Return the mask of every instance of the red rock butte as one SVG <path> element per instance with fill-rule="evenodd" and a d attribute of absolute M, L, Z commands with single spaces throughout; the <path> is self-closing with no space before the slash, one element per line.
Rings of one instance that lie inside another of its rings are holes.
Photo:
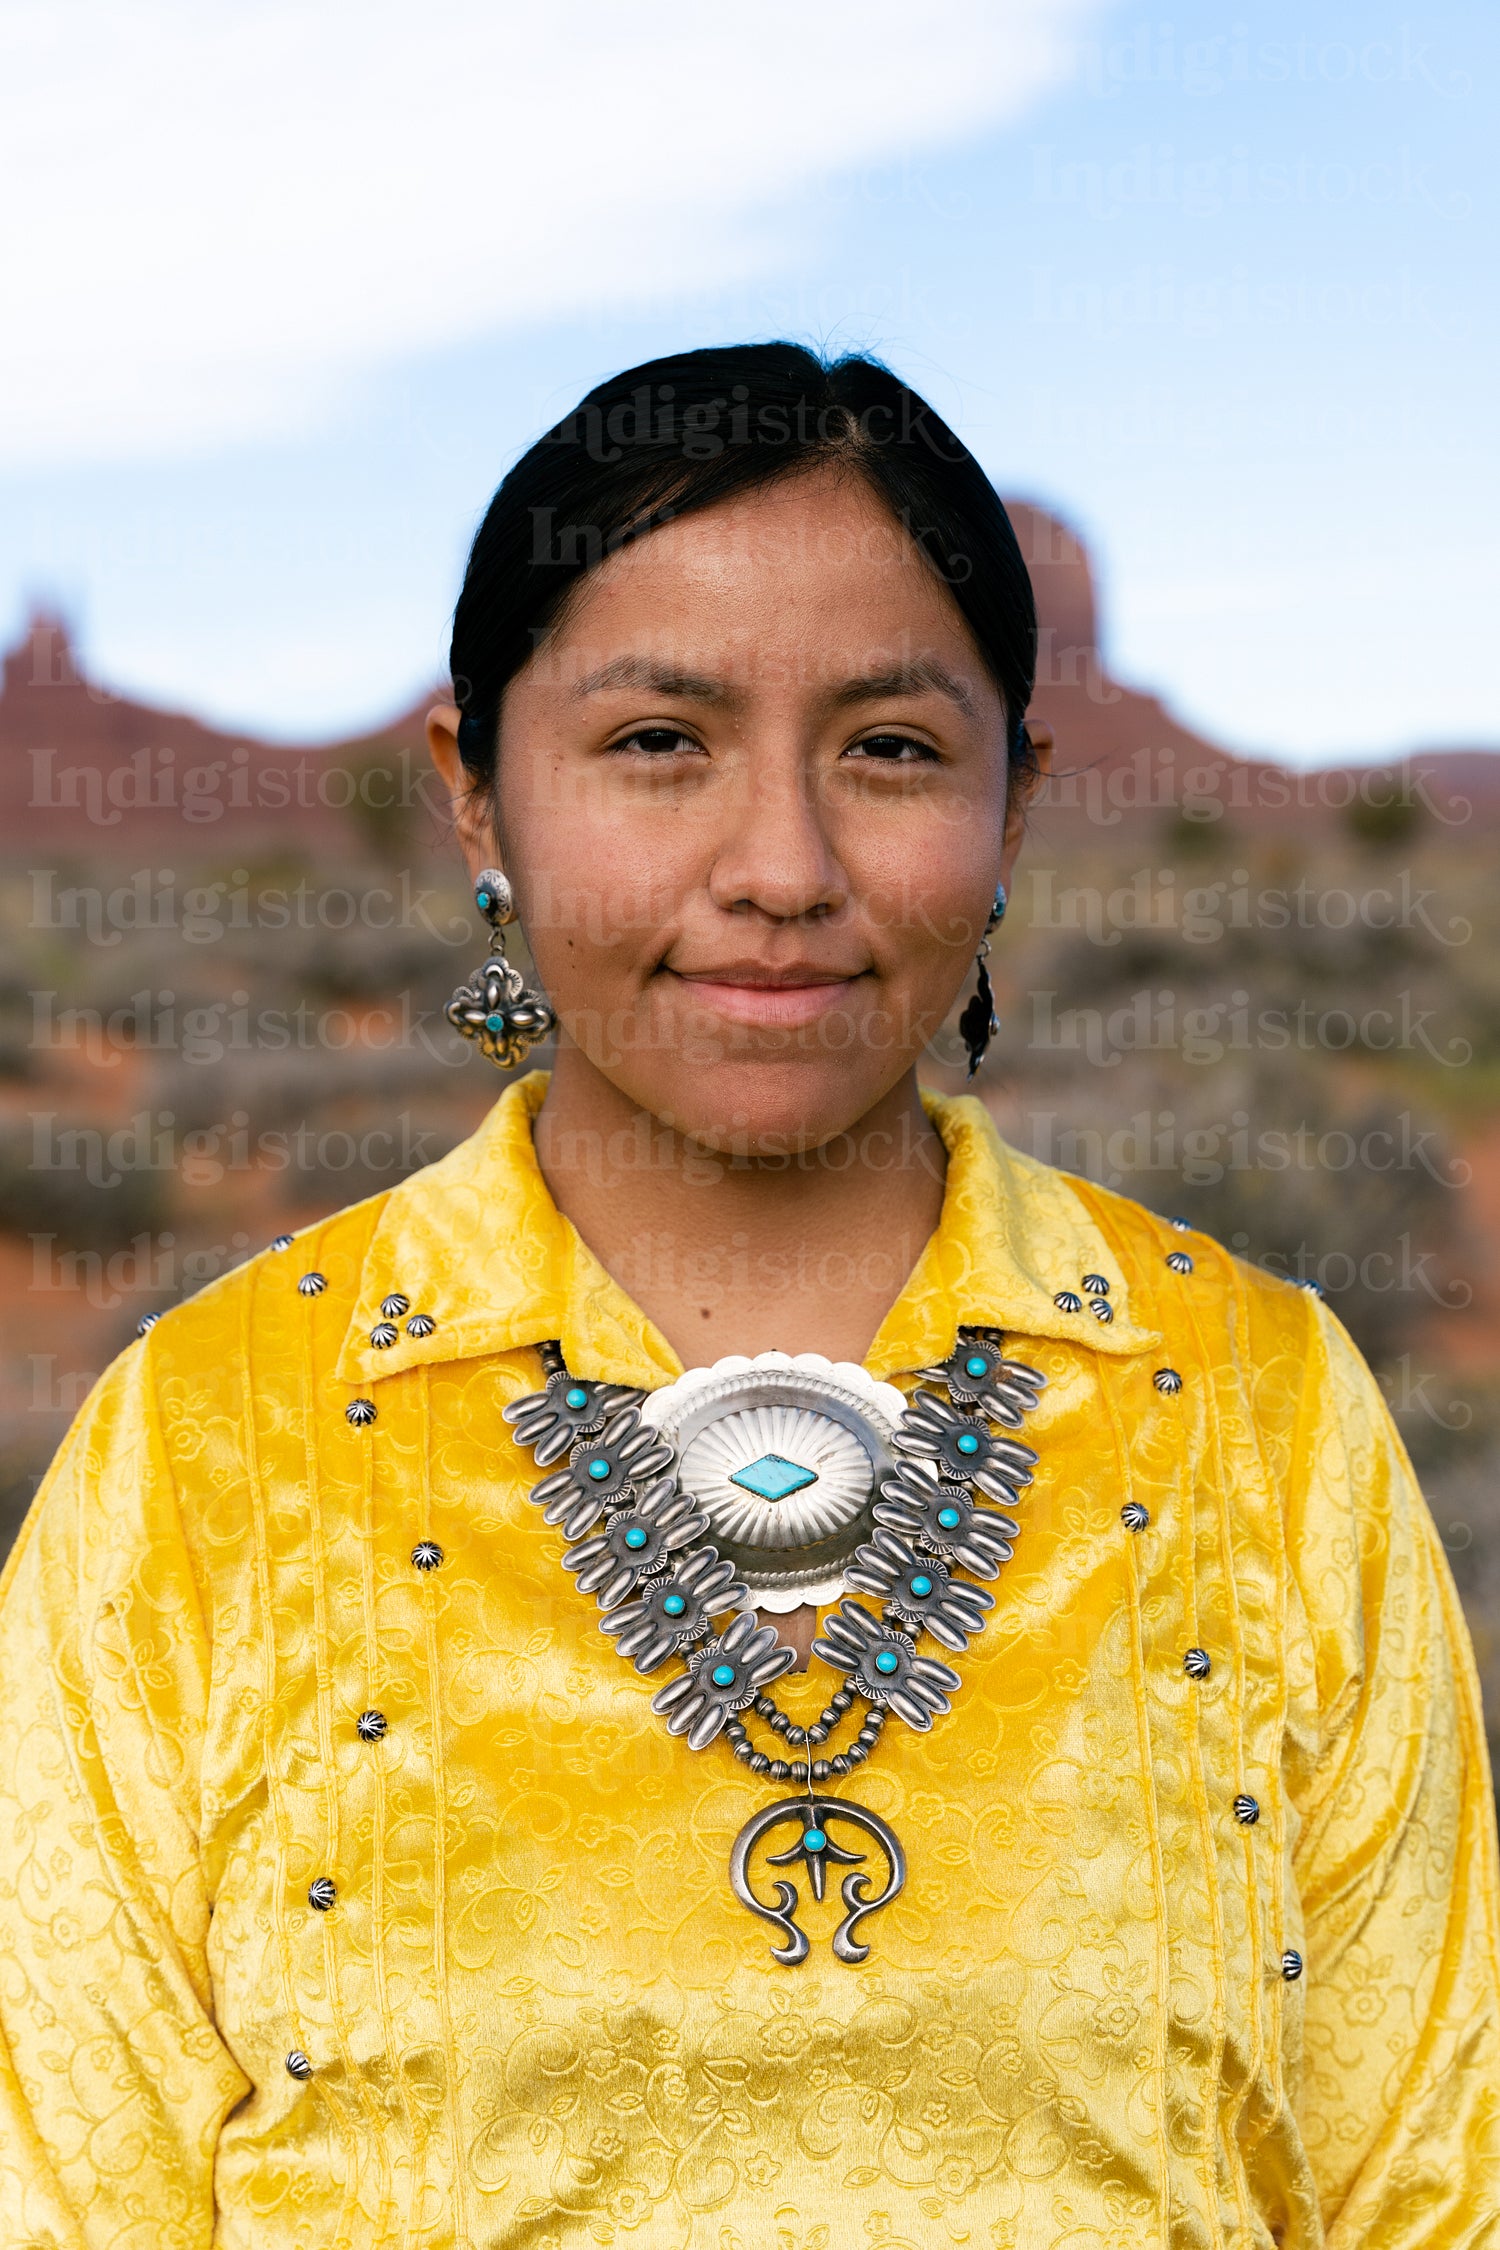
<path fill-rule="evenodd" d="M 35 850 L 136 855 L 145 850 L 204 858 L 287 850 L 300 856 L 354 844 L 350 800 L 371 763 L 400 761 L 413 788 L 427 791 L 422 722 L 429 696 L 368 735 L 322 744 L 272 744 L 113 693 L 85 673 L 63 618 L 39 610 L 4 658 L 0 702 L 0 831 L 7 860 L 24 860 Z M 1183 724 L 1157 696 L 1122 684 L 1110 672 L 1101 645 L 1093 571 L 1083 541 L 1063 519 L 1034 503 L 1007 503 L 1036 592 L 1039 627 L 1034 715 L 1055 731 L 1054 776 L 1038 800 L 1035 819 L 1046 835 L 1060 840 L 1080 823 L 1121 835 L 1152 828 L 1179 812 L 1259 830 L 1296 829 L 1334 821 L 1358 789 L 1375 796 L 1412 785 L 1451 824 L 1500 821 L 1500 755 L 1489 749 L 1416 749 L 1398 764 L 1311 771 L 1235 756 Z M 425 821 L 436 849 L 442 822 Z"/>

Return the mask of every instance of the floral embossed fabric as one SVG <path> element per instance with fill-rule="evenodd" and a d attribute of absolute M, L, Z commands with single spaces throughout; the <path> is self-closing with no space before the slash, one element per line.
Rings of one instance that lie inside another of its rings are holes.
<path fill-rule="evenodd" d="M 120 1357 L 79 1416 L 8 1566 L 0 1640 L 0 2245 L 53 2250 L 418 2250 L 792 2250 L 975 2244 L 979 2250 L 1176 2250 L 1275 2242 L 1290 2250 L 1428 2250 L 1500 2240 L 1500 1998 L 1493 1819 L 1471 1662 L 1442 1555 L 1377 1391 L 1337 1324 L 1316 1302 L 1130 1204 L 1007 1151 L 974 1101 L 931 1104 L 950 1157 L 943 1221 L 866 1362 L 894 1381 L 948 1352 L 960 1321 L 997 1325 L 1050 1380 L 1027 1433 L 1042 1457 L 990 1620 L 964 1658 L 954 1713 L 925 1738 L 894 1725 L 847 1789 L 897 1828 L 911 1875 L 854 1969 L 827 1949 L 838 1903 L 802 1907 L 813 1955 L 787 1971 L 725 1881 L 733 1835 L 777 1787 L 672 1739 L 562 1567 L 500 1408 L 540 1380 L 535 1344 L 556 1335 L 575 1373 L 652 1387 L 680 1372 L 672 1353 L 553 1208 L 531 1152 L 534 1076 L 452 1157 L 203 1291 Z M 834 1683 L 818 1664 L 777 1691 L 805 1723 Z M 1110 1281 L 1111 1323 L 1054 1303 L 1089 1274 Z M 369 1342 L 398 1294 L 395 1344 Z"/>

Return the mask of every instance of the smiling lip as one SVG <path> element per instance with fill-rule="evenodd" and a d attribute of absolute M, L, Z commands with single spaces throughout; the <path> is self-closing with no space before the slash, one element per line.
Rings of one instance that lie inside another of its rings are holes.
<path fill-rule="evenodd" d="M 774 971 L 754 964 L 729 964 L 710 972 L 669 972 L 690 988 L 694 998 L 715 1013 L 730 1020 L 759 1027 L 794 1028 L 811 1023 L 838 1005 L 851 991 L 859 973 L 842 974 L 799 963 Z"/>

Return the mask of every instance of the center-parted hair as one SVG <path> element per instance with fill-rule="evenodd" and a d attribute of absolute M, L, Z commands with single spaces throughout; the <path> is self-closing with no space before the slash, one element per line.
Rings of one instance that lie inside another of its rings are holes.
<path fill-rule="evenodd" d="M 576 584 L 609 557 L 658 527 L 825 464 L 861 474 L 916 545 L 958 606 L 1004 703 L 1012 769 L 1029 783 L 1035 768 L 1023 725 L 1036 671 L 1036 617 L 1031 583 L 1003 503 L 974 457 L 929 405 L 876 360 L 854 354 L 826 364 L 798 344 L 771 342 L 700 350 L 644 363 L 602 383 L 519 459 L 496 491 L 473 543 L 454 618 L 450 655 L 463 761 L 480 784 L 493 778 L 503 690 L 546 639 Z"/>

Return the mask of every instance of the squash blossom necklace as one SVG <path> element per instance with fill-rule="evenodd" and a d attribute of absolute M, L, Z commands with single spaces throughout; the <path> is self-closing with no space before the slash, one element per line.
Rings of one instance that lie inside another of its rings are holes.
<path fill-rule="evenodd" d="M 771 1870 L 801 1864 L 815 1898 L 822 1900 L 830 1867 L 842 1868 L 843 1916 L 831 1944 L 847 1964 L 868 1957 L 859 1926 L 898 1895 L 906 1880 L 905 1851 L 892 1829 L 867 1806 L 828 1791 L 872 1755 L 890 1715 L 923 1733 L 948 1712 L 961 1675 L 917 1646 L 923 1634 L 955 1654 L 982 1628 L 994 1597 L 974 1580 L 995 1580 L 1019 1530 L 1014 1516 L 983 1505 L 980 1496 L 1013 1509 L 1038 1455 L 1015 1437 L 1046 1379 L 1005 1356 L 999 1331 L 963 1326 L 948 1359 L 919 1370 L 912 1400 L 855 1365 L 808 1354 L 725 1358 L 652 1393 L 575 1377 L 555 1341 L 539 1346 L 546 1386 L 503 1409 L 518 1439 L 548 1471 L 530 1495 L 569 1542 L 562 1564 L 602 1610 L 601 1628 L 643 1676 L 677 1656 L 684 1664 L 654 1695 L 652 1709 L 696 1752 L 722 1736 L 752 1774 L 801 1786 L 755 1813 L 730 1852 L 729 1881 L 741 1903 L 779 1930 L 772 1958 L 788 1966 L 807 1958 L 810 1939 L 797 1922 L 798 1887 L 783 1874 L 764 1898 L 752 1884 L 751 1855 L 780 1830 L 790 1838 L 765 1860 Z M 812 1651 L 846 1677 L 817 1722 L 794 1725 L 767 1690 L 796 1660 L 758 1615 L 838 1601 Z M 754 1711 L 795 1759 L 757 1749 L 744 1715 Z M 859 1701 L 866 1715 L 844 1750 L 824 1753 Z M 876 1848 L 883 1876 L 837 1830 Z M 846 1596 L 849 1588 L 880 1599 L 881 1614 Z"/>

